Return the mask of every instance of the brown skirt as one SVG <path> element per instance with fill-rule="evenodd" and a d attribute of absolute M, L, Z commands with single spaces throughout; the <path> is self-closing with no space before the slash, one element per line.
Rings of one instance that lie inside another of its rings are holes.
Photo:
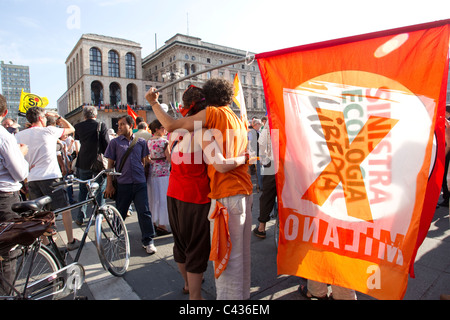
<path fill-rule="evenodd" d="M 210 222 L 208 219 L 208 215 L 210 207 L 210 203 L 204 204 L 198 204 L 185 202 L 168 196 L 167 201 L 168 210 L 170 225 L 172 230 L 174 241 L 174 249 L 173 247 L 174 260 L 178 263 L 185 263 L 186 271 L 192 273 L 202 273 L 206 271 L 210 253 Z"/>

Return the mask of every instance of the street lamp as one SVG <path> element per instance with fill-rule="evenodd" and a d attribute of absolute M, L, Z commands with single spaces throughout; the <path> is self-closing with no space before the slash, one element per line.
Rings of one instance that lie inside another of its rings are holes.
<path fill-rule="evenodd" d="M 162 73 L 162 77 L 165 81 L 166 79 L 170 82 L 172 82 L 182 77 L 184 75 L 176 69 L 175 70 L 175 71 L 170 70 L 166 72 Z M 175 108 L 176 100 L 176 89 L 175 85 L 177 84 L 174 84 L 170 87 L 172 87 L 172 97 L 173 103 L 174 104 L 170 103 L 174 109 Z M 176 112 L 173 110 L 174 116 L 178 117 L 178 112 Z"/>

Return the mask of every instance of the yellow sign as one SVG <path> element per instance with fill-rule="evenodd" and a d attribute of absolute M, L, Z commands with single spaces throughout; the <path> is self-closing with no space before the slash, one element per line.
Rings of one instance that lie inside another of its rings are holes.
<path fill-rule="evenodd" d="M 32 107 L 39 107 L 44 108 L 48 105 L 49 101 L 46 97 L 40 97 L 34 94 L 24 92 L 22 88 L 22 90 L 19 108 L 19 113 L 21 113 L 26 114 L 27 110 Z"/>

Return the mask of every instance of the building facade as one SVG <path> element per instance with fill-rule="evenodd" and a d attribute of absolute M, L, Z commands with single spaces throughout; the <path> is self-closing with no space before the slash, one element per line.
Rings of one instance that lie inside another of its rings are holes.
<path fill-rule="evenodd" d="M 17 121 L 22 126 L 26 121 L 25 117 L 19 117 L 19 109 L 21 94 L 22 90 L 29 93 L 31 92 L 30 85 L 30 77 L 29 66 L 15 65 L 11 62 L 7 64 L 2 61 L 0 63 L 1 84 L 2 88 L 2 95 L 6 98 L 8 105 L 8 117 L 13 119 Z"/>
<path fill-rule="evenodd" d="M 58 112 L 66 117 L 74 124 L 82 120 L 81 110 L 84 105 L 97 105 L 100 111 L 98 118 L 106 123 L 108 128 L 117 128 L 117 119 L 128 105 L 148 122 L 156 118 L 145 98 L 145 92 L 151 87 L 159 88 L 170 84 L 173 80 L 241 59 L 246 57 L 247 52 L 236 49 L 204 42 L 199 38 L 178 34 L 166 41 L 165 45 L 143 59 L 142 60 L 140 44 L 132 41 L 93 34 L 84 34 L 77 43 L 66 60 L 68 90 L 58 100 Z M 249 118 L 253 116 L 261 117 L 266 114 L 264 95 L 262 82 L 257 64 L 238 63 L 200 74 L 180 82 L 161 91 L 160 102 L 174 106 L 181 101 L 182 94 L 190 83 L 201 87 L 205 81 L 213 77 L 222 77 L 232 81 L 237 73 L 242 84 Z M 240 111 L 234 105 L 236 113 Z M 174 108 L 169 111 L 175 114 Z"/>
<path fill-rule="evenodd" d="M 224 78 L 232 82 L 237 73 L 243 88 L 248 117 L 256 116 L 260 118 L 266 114 L 266 108 L 262 81 L 256 61 L 250 64 L 244 62 L 228 65 L 234 61 L 238 61 L 252 54 L 242 50 L 215 44 L 204 42 L 199 38 L 180 34 L 177 34 L 165 42 L 165 45 L 143 59 L 142 65 L 144 78 L 158 83 L 160 87 L 170 83 L 178 78 L 189 76 L 197 73 L 201 73 L 161 91 L 161 102 L 174 105 L 181 102 L 182 95 L 186 88 L 191 84 L 201 87 L 209 78 Z M 237 107 L 233 104 L 232 108 L 239 113 Z M 206 73 L 202 71 L 219 67 Z"/>
<path fill-rule="evenodd" d="M 65 115 L 73 124 L 83 120 L 81 115 L 82 105 L 94 105 L 104 112 L 99 113 L 100 120 L 105 122 L 109 128 L 115 128 L 118 116 L 125 110 L 127 105 L 137 108 L 143 105 L 145 92 L 142 76 L 142 66 L 141 47 L 138 43 L 128 40 L 92 34 L 84 34 L 77 43 L 66 60 L 67 85 L 68 89 L 58 101 L 58 112 Z"/>
<path fill-rule="evenodd" d="M 59 104 L 59 109 L 67 108 L 66 113 L 71 112 L 83 104 L 102 105 L 121 105 L 125 104 L 135 105 L 142 104 L 142 79 L 141 58 L 141 48 L 139 44 L 132 41 L 91 34 L 84 34 L 80 39 L 66 60 L 67 85 L 68 89 L 64 97 L 64 102 Z"/>

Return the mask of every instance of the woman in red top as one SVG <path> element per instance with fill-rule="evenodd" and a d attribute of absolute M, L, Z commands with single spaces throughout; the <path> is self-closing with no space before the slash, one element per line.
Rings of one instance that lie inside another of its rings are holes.
<path fill-rule="evenodd" d="M 212 164 L 219 172 L 226 172 L 235 168 L 240 165 L 245 163 L 245 156 L 243 155 L 226 161 L 215 140 L 207 139 L 210 135 L 205 133 L 206 129 L 202 129 L 200 125 L 200 129 L 193 132 L 185 130 L 176 130 L 171 134 L 169 144 L 171 152 L 171 170 L 167 195 L 169 219 L 174 239 L 174 258 L 185 281 L 183 292 L 190 295 L 190 300 L 201 299 L 201 286 L 203 274 L 206 270 L 210 253 L 210 223 L 208 219 L 208 215 L 210 208 L 210 200 L 207 196 L 210 192 L 210 183 L 207 173 L 207 164 Z M 206 108 L 206 102 L 201 88 L 190 86 L 183 95 L 183 107 L 181 111 L 184 116 L 190 116 Z M 203 150 L 210 150 L 204 153 Z"/>

